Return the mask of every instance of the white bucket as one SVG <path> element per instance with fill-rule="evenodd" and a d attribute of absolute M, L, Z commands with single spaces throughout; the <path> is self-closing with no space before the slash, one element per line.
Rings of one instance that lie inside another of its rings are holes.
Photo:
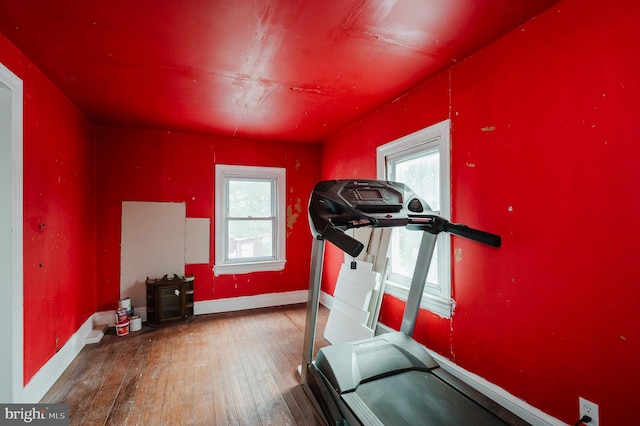
<path fill-rule="evenodd" d="M 142 328 L 142 324 L 141 317 L 136 315 L 134 315 L 130 317 L 130 331 L 133 332 L 140 331 Z"/>
<path fill-rule="evenodd" d="M 119 308 L 129 310 L 131 309 L 131 302 L 130 298 L 123 298 L 118 301 Z"/>

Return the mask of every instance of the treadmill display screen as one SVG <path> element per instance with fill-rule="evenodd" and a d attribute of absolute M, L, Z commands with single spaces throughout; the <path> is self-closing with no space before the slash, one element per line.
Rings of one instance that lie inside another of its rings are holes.
<path fill-rule="evenodd" d="M 359 195 L 362 200 L 374 200 L 383 199 L 383 197 L 380 191 L 378 190 L 370 189 L 366 189 L 368 190 L 359 190 L 357 191 Z"/>

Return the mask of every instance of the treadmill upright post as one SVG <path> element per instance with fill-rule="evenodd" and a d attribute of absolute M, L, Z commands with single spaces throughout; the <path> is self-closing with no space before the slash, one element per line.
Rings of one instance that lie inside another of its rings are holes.
<path fill-rule="evenodd" d="M 301 382 L 306 384 L 307 367 L 312 364 L 314 351 L 315 341 L 316 325 L 319 306 L 319 299 L 325 242 L 321 237 L 315 237 L 312 246 L 309 284 L 307 304 L 305 331 L 303 345 L 303 356 L 301 372 Z"/>
<path fill-rule="evenodd" d="M 432 234 L 423 230 L 423 233 L 416 261 L 416 264 L 412 278 L 403 316 L 400 331 L 412 337 L 415 327 L 429 268 L 434 251 L 437 238 L 437 234 Z"/>

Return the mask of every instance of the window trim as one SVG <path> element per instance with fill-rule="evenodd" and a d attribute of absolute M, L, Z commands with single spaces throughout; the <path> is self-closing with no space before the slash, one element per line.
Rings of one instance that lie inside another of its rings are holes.
<path fill-rule="evenodd" d="M 387 180 L 387 158 L 392 157 L 397 157 L 403 153 L 413 154 L 419 151 L 438 149 L 440 154 L 440 215 L 449 221 L 451 212 L 450 146 L 450 120 L 448 119 L 385 144 L 378 147 L 376 151 L 377 173 L 378 179 Z M 455 302 L 452 297 L 452 283 L 451 246 L 450 235 L 442 232 L 438 237 L 438 267 L 441 272 L 439 276 L 440 285 L 436 288 L 426 284 L 420 306 L 447 318 L 451 317 L 455 306 Z M 405 286 L 387 279 L 385 287 L 385 292 L 402 300 L 407 300 L 409 288 Z"/>
<path fill-rule="evenodd" d="M 213 269 L 215 276 L 227 274 L 240 274 L 267 271 L 283 271 L 286 261 L 286 169 L 274 167 L 246 166 L 215 164 L 215 263 Z M 259 259 L 252 261 L 241 261 L 226 258 L 227 248 L 228 243 L 226 230 L 228 191 L 227 180 L 231 178 L 243 179 L 270 180 L 274 181 L 276 198 L 275 203 L 274 252 L 274 260 Z"/>

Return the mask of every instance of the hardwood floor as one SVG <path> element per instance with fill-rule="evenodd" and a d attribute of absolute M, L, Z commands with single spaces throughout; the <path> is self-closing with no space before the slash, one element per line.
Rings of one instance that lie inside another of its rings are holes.
<path fill-rule="evenodd" d="M 297 367 L 300 363 L 306 311 L 304 305 L 291 306 L 230 313 L 197 316 L 191 323 L 158 328 L 144 327 L 142 331 L 120 337 L 111 327 L 100 343 L 86 346 L 40 402 L 47 403 L 69 403 L 70 425 L 320 425 L 317 415 L 298 382 Z M 321 306 L 319 318 L 316 349 L 327 344 L 322 335 L 329 311 Z"/>

